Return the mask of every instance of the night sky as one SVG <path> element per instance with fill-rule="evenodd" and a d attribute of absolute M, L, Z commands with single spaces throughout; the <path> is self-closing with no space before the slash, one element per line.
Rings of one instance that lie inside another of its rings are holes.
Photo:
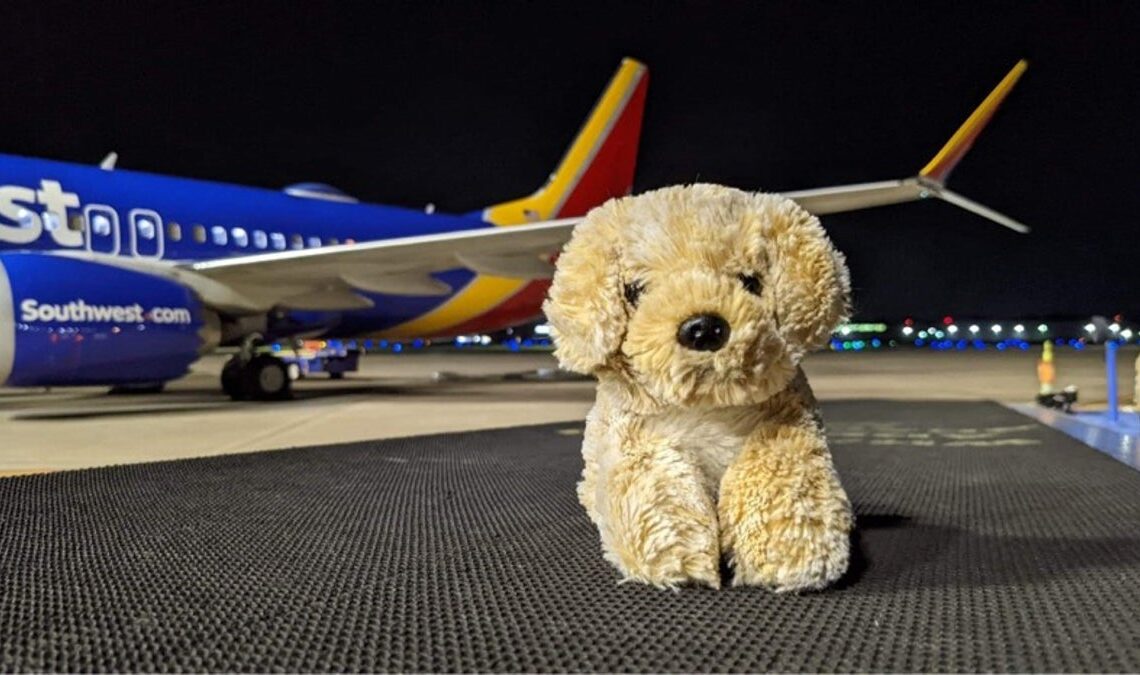
<path fill-rule="evenodd" d="M 271 187 L 307 180 L 325 181 L 368 201 L 463 212 L 533 191 L 551 170 L 623 55 L 648 64 L 651 76 L 636 191 L 697 180 L 775 191 L 902 177 L 915 174 L 1016 61 L 1028 57 L 1031 69 L 951 179 L 949 187 L 1031 225 L 1035 233 L 1023 237 L 943 203 L 919 203 L 824 217 L 823 222 L 851 264 L 858 317 L 1071 316 L 1140 312 L 1140 3 L 666 3 L 377 3 L 33 3 L 0 9 L 6 26 L 0 72 L 7 94 L 0 110 L 1 152 L 93 163 L 117 149 L 122 168 Z"/>

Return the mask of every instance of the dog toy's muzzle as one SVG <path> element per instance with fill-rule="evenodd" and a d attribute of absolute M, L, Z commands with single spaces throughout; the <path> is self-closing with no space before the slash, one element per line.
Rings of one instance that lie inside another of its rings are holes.
<path fill-rule="evenodd" d="M 686 348 L 698 351 L 717 351 L 725 345 L 729 337 L 730 331 L 729 325 L 720 315 L 710 314 L 704 314 L 691 317 L 682 322 L 677 333 L 677 341 Z"/>

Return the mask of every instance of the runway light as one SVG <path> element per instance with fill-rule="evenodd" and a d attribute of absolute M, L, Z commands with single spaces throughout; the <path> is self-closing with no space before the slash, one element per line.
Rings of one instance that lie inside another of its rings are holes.
<path fill-rule="evenodd" d="M 914 331 L 912 330 L 914 329 L 909 326 L 904 326 L 902 330 L 903 335 L 910 336 Z"/>
<path fill-rule="evenodd" d="M 948 315 L 943 317 L 942 321 L 944 325 L 948 326 L 954 323 L 953 317 Z"/>
<path fill-rule="evenodd" d="M 1127 328 L 1121 331 L 1121 336 L 1126 340 L 1130 340 L 1133 336 L 1133 331 Z"/>
<path fill-rule="evenodd" d="M 972 325 L 968 327 L 971 334 L 977 334 L 980 330 L 979 326 L 975 325 Z"/>
<path fill-rule="evenodd" d="M 1018 324 L 1014 326 L 1014 331 L 1017 333 L 1021 333 L 1025 331 L 1024 325 L 1020 324 Z"/>
<path fill-rule="evenodd" d="M 918 334 L 918 338 L 923 339 L 927 338 L 928 336 L 928 332 L 924 330 L 925 331 L 920 331 Z"/>
<path fill-rule="evenodd" d="M 1001 332 L 1003 327 L 999 324 L 993 324 L 991 327 L 991 331 L 996 334 L 1002 333 Z"/>
<path fill-rule="evenodd" d="M 533 331 L 536 335 L 540 335 L 545 336 L 550 334 L 551 328 L 549 324 L 543 323 L 544 324 L 539 324 L 534 327 Z"/>
<path fill-rule="evenodd" d="M 953 324 L 951 324 L 947 326 L 947 332 L 951 335 L 955 335 L 958 331 L 959 330 L 957 326 Z"/>
<path fill-rule="evenodd" d="M 849 326 L 845 325 L 841 326 L 839 330 L 840 334 L 846 336 L 850 334 L 851 330 Z"/>
<path fill-rule="evenodd" d="M 1042 333 L 1044 333 L 1048 331 L 1048 327 L 1046 324 L 1042 323 L 1037 326 L 1037 330 Z"/>
<path fill-rule="evenodd" d="M 1114 323 L 1109 326 L 1109 329 L 1114 333 L 1119 331 L 1120 329 L 1120 324 L 1118 323 Z"/>
<path fill-rule="evenodd" d="M 1091 333 L 1095 332 L 1096 328 L 1094 324 L 1090 323 L 1089 323 L 1084 326 L 1084 330 L 1089 333 Z"/>

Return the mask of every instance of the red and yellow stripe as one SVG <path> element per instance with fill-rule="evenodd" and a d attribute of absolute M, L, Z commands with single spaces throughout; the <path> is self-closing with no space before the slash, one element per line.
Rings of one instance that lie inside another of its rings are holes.
<path fill-rule="evenodd" d="M 939 182 L 944 182 L 950 173 L 969 150 L 977 138 L 1028 67 L 1027 61 L 1020 60 L 974 111 L 950 139 L 920 172 L 921 176 Z"/>
<path fill-rule="evenodd" d="M 483 219 L 498 226 L 508 226 L 555 218 L 579 216 L 612 197 L 623 196 L 631 192 L 648 79 L 647 67 L 632 59 L 625 58 L 547 184 L 530 196 L 488 207 Z M 386 330 L 381 334 L 390 337 L 432 337 L 487 331 L 523 322 L 538 315 L 550 280 L 533 281 L 477 274 L 464 288 L 437 307 L 421 316 Z"/>

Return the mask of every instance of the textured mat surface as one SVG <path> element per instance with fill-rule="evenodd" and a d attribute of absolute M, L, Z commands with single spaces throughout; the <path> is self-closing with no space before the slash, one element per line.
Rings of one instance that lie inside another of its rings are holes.
<path fill-rule="evenodd" d="M 859 516 L 861 560 L 839 589 L 804 596 L 779 596 L 752 588 L 671 592 L 616 582 L 616 573 L 601 559 L 596 533 L 575 500 L 573 487 L 580 468 L 578 425 L 569 424 L 303 449 L 0 480 L 0 668 L 7 670 L 273 671 L 672 670 L 1133 671 L 1140 669 L 1140 473 L 1012 412 L 991 404 L 843 402 L 824 407 L 837 462 Z"/>

